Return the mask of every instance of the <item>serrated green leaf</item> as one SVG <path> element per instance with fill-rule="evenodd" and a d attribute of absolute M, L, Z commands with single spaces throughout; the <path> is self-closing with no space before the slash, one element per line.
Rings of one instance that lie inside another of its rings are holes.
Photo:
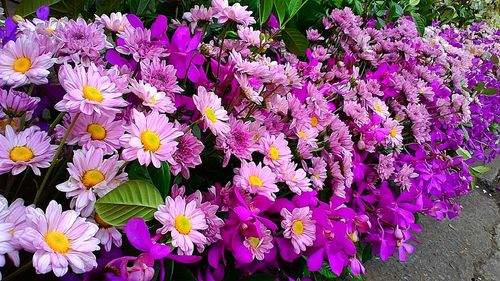
<path fill-rule="evenodd" d="M 259 10 L 260 15 L 259 16 L 259 22 L 261 26 L 265 24 L 263 23 L 266 23 L 270 16 L 273 6 L 273 1 L 271 0 L 259 0 L 260 5 Z"/>
<path fill-rule="evenodd" d="M 281 27 L 283 23 L 286 15 L 287 5 L 285 0 L 273 0 L 275 9 L 278 19 L 280 25 Z"/>
<path fill-rule="evenodd" d="M 142 218 L 146 221 L 151 220 L 159 205 L 163 203 L 161 195 L 154 185 L 146 181 L 134 180 L 130 180 L 117 187 L 101 198 L 96 201 L 96 211 L 99 216 L 104 222 L 113 226 L 122 226 L 126 224 L 129 219 L 136 217 Z"/>
<path fill-rule="evenodd" d="M 423 35 L 425 31 L 425 27 L 426 25 L 425 20 L 420 14 L 416 13 L 411 13 L 413 20 L 420 35 Z"/>
<path fill-rule="evenodd" d="M 282 34 L 283 40 L 287 49 L 291 52 L 299 56 L 304 56 L 307 48 L 308 48 L 308 41 L 306 37 L 298 30 L 294 28 L 287 28 L 282 31 Z"/>
<path fill-rule="evenodd" d="M 472 156 L 467 150 L 466 150 L 460 147 L 459 147 L 456 152 L 459 155 L 465 160 L 467 160 L 473 157 Z"/>
<path fill-rule="evenodd" d="M 290 0 L 288 3 L 288 8 L 287 6 L 288 11 L 288 15 L 289 14 L 291 18 L 292 17 L 298 12 L 302 4 L 302 0 Z"/>

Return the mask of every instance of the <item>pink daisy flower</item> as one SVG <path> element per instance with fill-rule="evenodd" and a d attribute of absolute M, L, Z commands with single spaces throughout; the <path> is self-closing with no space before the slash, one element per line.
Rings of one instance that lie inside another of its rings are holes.
<path fill-rule="evenodd" d="M 291 150 L 290 149 L 283 133 L 279 133 L 278 135 L 274 135 L 268 134 L 260 139 L 260 151 L 264 156 L 263 163 L 271 167 L 275 168 L 279 166 L 284 163 L 289 162 L 292 158 Z"/>
<path fill-rule="evenodd" d="M 212 132 L 215 136 L 229 134 L 230 128 L 227 122 L 229 118 L 226 110 L 222 107 L 220 98 L 212 92 L 207 92 L 203 85 L 198 88 L 198 94 L 193 96 L 193 101 L 196 107 L 200 112 L 202 116 L 203 123 L 205 126 L 205 131 L 207 126 Z"/>
<path fill-rule="evenodd" d="M 241 25 L 248 26 L 256 23 L 255 19 L 251 16 L 252 12 L 247 10 L 247 6 L 242 6 L 238 2 L 230 6 L 229 7 L 228 0 L 212 0 L 212 7 L 215 13 L 214 17 L 217 18 L 219 24 L 223 24 L 229 20 Z"/>
<path fill-rule="evenodd" d="M 18 197 L 8 208 L 6 211 L 5 217 L 3 220 L 4 222 L 12 224 L 12 228 L 9 232 L 12 234 L 12 238 L 9 242 L 12 248 L 12 250 L 6 253 L 12 261 L 17 268 L 20 264 L 19 251 L 23 248 L 19 241 L 22 231 L 26 225 L 26 212 L 25 214 L 26 207 L 24 204 L 24 200 Z"/>
<path fill-rule="evenodd" d="M 257 165 L 253 162 L 242 161 L 240 168 L 235 169 L 234 184 L 238 186 L 243 189 L 243 190 L 252 194 L 257 194 L 265 196 L 274 201 L 276 197 L 275 193 L 279 191 L 279 189 L 276 184 L 276 179 L 275 175 L 270 168 L 266 166 L 262 167 L 262 162 Z"/>
<path fill-rule="evenodd" d="M 290 161 L 281 163 L 281 165 L 277 166 L 277 171 L 279 175 L 280 180 L 285 182 L 288 186 L 292 192 L 300 195 L 303 192 L 307 192 L 312 191 L 310 179 L 307 176 L 306 172 L 302 169 L 297 169 L 297 164 L 293 162 Z"/>
<path fill-rule="evenodd" d="M 308 173 L 312 175 L 311 179 L 313 187 L 318 190 L 322 190 L 325 181 L 327 177 L 327 163 L 320 157 L 314 157 L 310 160 L 312 161 L 312 165 L 313 166 L 308 169 Z"/>
<path fill-rule="evenodd" d="M 242 244 L 249 249 L 252 254 L 252 258 L 260 261 L 264 260 L 265 254 L 269 253 L 274 246 L 272 242 L 273 238 L 270 230 L 266 228 L 260 223 L 261 229 L 261 237 L 246 237 Z"/>
<path fill-rule="evenodd" d="M 55 61 L 52 57 L 52 53 L 42 53 L 39 45 L 35 36 L 27 36 L 23 35 L 16 40 L 7 42 L 0 51 L 0 74 L 0 86 L 6 86 L 17 87 L 32 83 L 38 85 L 49 83 L 47 77 L 50 73 L 48 69 L 52 67 Z"/>
<path fill-rule="evenodd" d="M 398 121 L 394 120 L 395 119 L 388 118 L 384 124 L 385 128 L 390 130 L 390 132 L 387 136 L 388 143 L 392 144 L 395 147 L 400 147 L 403 143 L 403 139 L 402 132 L 404 128 L 404 127 L 400 125 Z"/>
<path fill-rule="evenodd" d="M 119 139 L 124 133 L 123 122 L 120 118 L 114 122 L 115 116 L 107 116 L 94 114 L 92 115 L 81 115 L 76 122 L 69 136 L 68 144 L 72 145 L 77 144 L 83 148 L 88 150 L 92 147 L 97 149 L 102 149 L 105 154 L 113 154 L 121 147 Z M 66 128 L 69 124 L 70 120 L 69 118 L 65 120 Z"/>
<path fill-rule="evenodd" d="M 0 222 L 0 267 L 3 267 L 5 264 L 5 259 L 3 255 L 8 253 L 12 251 L 13 249 L 10 242 L 11 242 L 13 236 L 12 236 L 11 232 L 13 225 L 10 223 L 4 222 Z M 0 278 L 2 278 L 1 272 L 0 274 Z"/>
<path fill-rule="evenodd" d="M 173 154 L 175 153 L 178 142 L 176 139 L 184 134 L 176 128 L 173 123 L 169 122 L 168 118 L 164 115 L 154 111 L 147 115 L 134 109 L 132 113 L 133 117 L 133 121 L 126 129 L 127 134 L 123 135 L 119 140 L 124 148 L 122 155 L 123 159 L 127 161 L 132 161 L 137 159 L 141 165 L 148 165 L 151 163 L 158 168 L 161 166 L 161 161 L 167 161 L 174 164 Z"/>
<path fill-rule="evenodd" d="M 166 93 L 170 98 L 174 98 L 175 94 L 181 93 L 183 90 L 178 84 L 176 73 L 177 71 L 173 65 L 167 65 L 165 61 L 156 57 L 151 60 L 142 60 L 140 64 L 141 68 L 141 76 L 144 81 L 152 85 L 161 91 Z"/>
<path fill-rule="evenodd" d="M 384 118 L 384 119 L 390 116 L 390 114 L 389 110 L 387 106 L 384 102 L 377 98 L 373 98 L 372 103 L 371 101 L 372 110 L 378 115 Z"/>
<path fill-rule="evenodd" d="M 97 226 L 78 216 L 76 212 L 72 210 L 62 211 L 62 206 L 53 200 L 49 204 L 45 212 L 39 208 L 28 206 L 26 209 L 26 227 L 22 233 L 20 241 L 25 250 L 34 253 L 33 258 L 33 264 L 38 274 L 44 274 L 53 271 L 55 275 L 59 277 L 65 275 L 68 271 L 68 266 L 71 266 L 73 272 L 78 274 L 86 272 L 97 266 L 96 257 L 92 252 L 99 250 L 99 240 L 93 237 L 98 230 Z"/>
<path fill-rule="evenodd" d="M 23 131 L 16 133 L 10 125 L 7 125 L 5 131 L 5 136 L 0 134 L 0 174 L 4 174 L 10 172 L 14 175 L 17 175 L 29 167 L 33 170 L 34 174 L 39 176 L 41 173 L 39 168 L 46 168 L 50 166 L 50 162 L 55 154 L 56 146 L 54 145 L 50 145 L 50 139 L 45 131 L 40 131 L 38 127 L 31 127 Z"/>
<path fill-rule="evenodd" d="M 131 26 L 125 14 L 119 13 L 121 12 L 115 12 L 117 13 L 112 13 L 108 16 L 109 15 L 104 14 L 100 17 L 96 15 L 95 17 L 95 21 L 100 23 L 107 29 L 111 31 L 116 32 L 123 31 L 125 27 Z"/>
<path fill-rule="evenodd" d="M 280 213 L 284 220 L 281 223 L 282 228 L 284 229 L 283 236 L 288 239 L 290 239 L 296 254 L 300 254 L 300 252 L 304 252 L 308 246 L 312 246 L 315 240 L 316 236 L 315 237 L 316 231 L 315 222 L 312 218 L 312 210 L 308 207 L 304 207 L 302 208 L 295 208 L 291 213 L 287 208 L 283 208 Z"/>
<path fill-rule="evenodd" d="M 227 166 L 232 155 L 236 156 L 240 160 L 252 160 L 252 152 L 256 150 L 256 145 L 251 133 L 249 126 L 251 122 L 244 122 L 235 118 L 231 115 L 229 122 L 231 133 L 226 135 L 221 135 L 217 137 L 216 142 L 216 148 L 224 151 L 224 157 L 222 166 L 225 167 Z"/>
<path fill-rule="evenodd" d="M 189 12 L 185 12 L 183 15 L 183 19 L 187 20 L 190 24 L 191 31 L 193 31 L 197 26 L 198 22 L 205 22 L 209 23 L 212 22 L 212 18 L 213 14 L 212 8 L 210 7 L 207 8 L 202 5 L 201 6 L 195 5 Z"/>
<path fill-rule="evenodd" d="M 119 108 L 127 105 L 126 101 L 122 99 L 122 93 L 118 91 L 116 84 L 107 76 L 99 72 L 96 66 L 92 63 L 88 68 L 81 66 L 75 66 L 74 68 L 67 64 L 63 65 L 59 72 L 59 80 L 66 93 L 61 101 L 56 104 L 55 108 L 61 112 L 66 111 L 73 113 L 81 112 L 86 115 L 91 115 L 94 113 L 110 116 L 121 111 Z"/>
<path fill-rule="evenodd" d="M 134 79 L 130 81 L 130 85 L 129 90 L 133 93 L 142 101 L 142 105 L 153 110 L 155 110 L 161 113 L 174 113 L 176 110 L 175 104 L 173 103 L 172 99 L 163 92 L 157 90 L 157 88 L 148 83 L 146 83 L 142 80 L 137 81 Z"/>
<path fill-rule="evenodd" d="M 180 172 L 185 179 L 190 179 L 190 174 L 189 169 L 194 168 L 202 163 L 200 155 L 204 148 L 203 143 L 194 136 L 191 130 L 187 132 L 178 139 L 177 149 L 173 156 L 173 161 L 170 167 L 173 175 L 178 175 Z M 184 132 L 186 125 L 181 125 L 175 120 L 175 126 Z"/>
<path fill-rule="evenodd" d="M 79 150 L 74 153 L 73 159 L 73 163 L 68 163 L 69 180 L 55 186 L 60 192 L 65 192 L 67 198 L 71 198 L 70 207 L 85 217 L 89 216 L 93 210 L 97 196 L 102 197 L 127 179 L 127 174 L 118 172 L 124 161 L 118 160 L 118 155 L 114 155 L 107 159 L 104 159 L 104 154 L 102 150 L 91 147 L 89 150 Z"/>
<path fill-rule="evenodd" d="M 105 223 L 96 212 L 93 216 L 88 218 L 88 221 L 98 225 L 99 229 L 95 235 L 95 238 L 99 239 L 100 244 L 104 246 L 105 251 L 109 252 L 114 244 L 117 247 L 121 247 L 122 243 L 122 234 L 117 228 Z"/>
<path fill-rule="evenodd" d="M 180 196 L 175 197 L 175 199 L 167 195 L 164 205 L 160 205 L 157 212 L 155 212 L 154 216 L 163 226 L 157 231 L 163 234 L 170 233 L 172 240 L 172 245 L 177 248 L 179 254 L 188 255 L 192 255 L 194 248 L 194 244 L 199 245 L 203 245 L 207 243 L 207 239 L 200 231 L 204 230 L 208 228 L 204 212 L 198 207 L 196 201 L 192 201 L 187 204 L 185 199 Z"/>
<path fill-rule="evenodd" d="M 152 42 L 152 31 L 148 29 L 140 27 L 126 26 L 124 30 L 118 33 L 118 37 L 122 40 L 123 44 L 116 47 L 116 50 L 120 53 L 126 55 L 131 55 L 134 60 L 138 62 L 144 59 L 150 59 L 169 56 L 168 54 L 163 46 L 157 42 Z"/>

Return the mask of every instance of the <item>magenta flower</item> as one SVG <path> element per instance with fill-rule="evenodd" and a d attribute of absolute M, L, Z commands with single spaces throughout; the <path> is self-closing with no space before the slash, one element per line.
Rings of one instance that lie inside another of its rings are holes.
<path fill-rule="evenodd" d="M 177 71 L 176 73 L 178 78 L 183 79 L 187 76 L 191 82 L 197 83 L 201 80 L 206 80 L 205 74 L 202 65 L 204 64 L 205 60 L 204 56 L 197 51 L 199 45 L 201 41 L 202 34 L 198 32 L 191 37 L 189 27 L 185 26 L 179 26 L 176 30 L 168 47 L 168 50 L 170 54 L 168 60 L 169 64 L 173 65 Z"/>
<path fill-rule="evenodd" d="M 26 114 L 26 120 L 30 120 L 35 109 L 40 101 L 40 98 L 36 97 L 32 97 L 23 92 L 14 90 L 12 88 L 8 91 L 0 89 L 0 105 L 4 113 L 8 116 L 12 118 L 16 117 L 20 117 L 24 114 Z"/>

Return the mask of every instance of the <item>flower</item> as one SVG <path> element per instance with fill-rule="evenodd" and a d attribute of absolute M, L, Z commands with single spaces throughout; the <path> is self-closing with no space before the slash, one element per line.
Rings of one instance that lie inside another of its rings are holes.
<path fill-rule="evenodd" d="M 192 255 L 194 248 L 194 244 L 199 245 L 207 244 L 207 239 L 200 231 L 208 228 L 204 212 L 198 207 L 196 202 L 194 201 L 187 203 L 185 199 L 180 196 L 175 197 L 175 199 L 169 196 L 166 197 L 165 204 L 159 206 L 157 211 L 154 215 L 155 219 L 164 225 L 157 231 L 163 234 L 170 233 L 172 240 L 172 245 L 178 248 L 179 254 Z"/>
<path fill-rule="evenodd" d="M 212 0 L 212 7 L 215 13 L 214 17 L 217 18 L 219 24 L 223 24 L 229 20 L 245 26 L 253 25 L 252 24 L 256 23 L 255 19 L 251 16 L 252 12 L 247 10 L 247 6 L 242 6 L 238 3 L 236 3 L 229 7 L 228 0 L 227 0 Z"/>
<path fill-rule="evenodd" d="M 0 266 L 1 268 L 5 264 L 5 260 L 3 256 L 4 254 L 8 253 L 13 250 L 10 244 L 11 239 L 12 241 L 12 236 L 11 232 L 12 228 L 12 223 L 0 222 L 0 256 L 2 260 L 0 260 Z M 0 272 L 0 278 L 2 277 Z"/>
<path fill-rule="evenodd" d="M 307 176 L 306 172 L 302 169 L 297 169 L 297 164 L 293 162 L 289 161 L 287 162 L 283 162 L 281 165 L 277 166 L 277 170 L 278 176 L 280 181 L 284 181 L 288 186 L 292 192 L 300 195 L 303 192 L 307 192 L 312 191 L 310 179 Z"/>
<path fill-rule="evenodd" d="M 189 12 L 185 12 L 183 15 L 183 19 L 184 19 L 190 22 L 191 31 L 192 29 L 193 31 L 196 27 L 198 22 L 200 22 L 200 21 L 209 23 L 212 22 L 212 18 L 213 14 L 212 8 L 210 7 L 207 8 L 202 5 L 201 6 L 197 5 L 195 5 Z"/>
<path fill-rule="evenodd" d="M 285 208 L 282 209 L 280 213 L 283 218 L 281 225 L 284 230 L 283 235 L 285 238 L 290 239 L 294 249 L 294 253 L 298 254 L 305 251 L 307 246 L 312 246 L 316 238 L 316 229 L 315 222 L 312 218 L 312 210 L 308 207 L 304 207 L 302 208 L 296 208 L 292 210 L 292 212 Z"/>
<path fill-rule="evenodd" d="M 21 232 L 20 241 L 25 250 L 34 253 L 33 258 L 33 266 L 38 274 L 43 274 L 53 271 L 56 276 L 60 277 L 67 273 L 69 265 L 74 273 L 82 273 L 88 271 L 97 266 L 96 256 L 91 252 L 99 250 L 99 240 L 93 237 L 98 230 L 97 226 L 78 216 L 76 212 L 72 210 L 62 211 L 62 206 L 52 199 L 49 204 L 45 212 L 39 208 L 28 206 L 26 209 L 26 228 Z"/>
<path fill-rule="evenodd" d="M 164 57 L 168 55 L 165 48 L 159 42 L 153 41 L 152 31 L 148 29 L 140 27 L 126 26 L 124 30 L 118 33 L 118 37 L 123 40 L 123 45 L 116 46 L 116 51 L 122 54 L 131 55 L 134 60 L 138 62 L 141 60 L 146 59 L 150 60 L 156 58 Z"/>
<path fill-rule="evenodd" d="M 290 149 L 283 133 L 279 133 L 277 136 L 268 134 L 260 139 L 260 151 L 264 156 L 263 163 L 271 167 L 276 168 L 284 163 L 289 162 L 292 158 L 291 150 Z"/>
<path fill-rule="evenodd" d="M 74 209 L 84 217 L 89 216 L 93 211 L 96 199 L 96 195 L 102 197 L 127 179 L 127 173 L 120 173 L 119 169 L 123 165 L 124 161 L 118 160 L 118 155 L 114 155 L 107 159 L 104 159 L 104 152 L 100 149 L 95 149 L 92 147 L 88 150 L 79 150 L 74 153 L 73 163 L 68 163 L 68 171 L 70 176 L 68 180 L 56 186 L 59 191 L 65 192 L 67 198 L 71 198 L 70 207 Z"/>
<path fill-rule="evenodd" d="M 173 113 L 177 110 L 171 98 L 161 91 L 158 91 L 157 88 L 148 83 L 146 83 L 142 80 L 137 81 L 133 79 L 131 80 L 129 90 L 137 96 L 142 101 L 142 105 L 151 109 L 156 110 L 161 113 Z"/>
<path fill-rule="evenodd" d="M 61 112 L 66 111 L 73 113 L 81 112 L 86 115 L 91 115 L 94 113 L 110 116 L 120 111 L 119 107 L 123 107 L 127 104 L 122 97 L 122 93 L 118 92 L 116 86 L 109 77 L 101 74 L 92 62 L 89 68 L 82 66 L 75 66 L 74 68 L 67 64 L 63 65 L 59 72 L 59 80 L 66 93 L 61 101 L 56 104 L 55 108 Z"/>
<path fill-rule="evenodd" d="M 100 17 L 96 15 L 95 18 L 96 21 L 101 23 L 105 28 L 111 31 L 116 32 L 123 31 L 126 27 L 130 26 L 130 24 L 125 14 L 119 13 L 121 12 L 117 12 L 115 13 L 111 13 L 109 16 L 104 14 Z"/>
<path fill-rule="evenodd" d="M 218 136 L 216 140 L 216 148 L 224 151 L 224 157 L 222 165 L 223 167 L 227 166 L 232 155 L 236 156 L 240 160 L 251 160 L 252 158 L 251 154 L 256 148 L 255 142 L 252 135 L 250 131 L 250 122 L 244 122 L 235 118 L 232 115 L 229 120 L 230 130 L 230 134 Z"/>
<path fill-rule="evenodd" d="M 37 106 L 41 99 L 37 97 L 32 97 L 23 92 L 15 90 L 11 88 L 8 92 L 6 90 L 0 89 L 0 105 L 3 110 L 5 114 L 12 118 L 24 116 L 22 115 L 25 114 L 26 120 L 30 120 L 34 110 Z"/>
<path fill-rule="evenodd" d="M 141 165 L 148 165 L 151 163 L 158 168 L 161 166 L 161 161 L 167 161 L 170 163 L 174 163 L 173 155 L 176 151 L 176 147 L 178 143 L 176 139 L 184 134 L 173 126 L 175 125 L 169 122 L 166 116 L 155 111 L 151 112 L 146 116 L 141 112 L 134 109 L 132 112 L 133 122 L 125 128 L 128 133 L 119 138 L 124 149 L 122 155 L 123 159 L 127 161 L 132 161 L 137 159 Z"/>
<path fill-rule="evenodd" d="M 21 250 L 22 246 L 19 241 L 22 231 L 26 226 L 26 207 L 24 204 L 24 200 L 18 197 L 8 208 L 7 210 L 1 210 L 0 213 L 0 217 L 5 216 L 1 219 L 4 223 L 8 223 L 12 226 L 9 232 L 13 237 L 8 241 L 11 249 L 6 253 L 13 262 L 16 267 L 20 266 L 19 250 Z M 0 253 L 2 253 L 1 249 Z"/>
<path fill-rule="evenodd" d="M 319 190 L 323 189 L 324 183 L 325 179 L 326 181 L 327 175 L 327 169 L 326 171 L 327 163 L 320 157 L 314 157 L 311 159 L 312 163 L 312 167 L 309 168 L 308 171 L 312 176 L 311 180 L 312 182 L 313 187 Z"/>
<path fill-rule="evenodd" d="M 166 93 L 170 98 L 174 98 L 174 95 L 182 92 L 183 90 L 177 83 L 176 72 L 177 70 L 171 65 L 167 65 L 165 61 L 156 57 L 151 60 L 142 60 L 140 64 L 141 68 L 141 76 L 144 81 L 154 86 L 158 90 Z"/>
<path fill-rule="evenodd" d="M 96 212 L 93 217 L 88 218 L 89 221 L 98 225 L 99 229 L 95 235 L 95 238 L 99 239 L 101 244 L 104 246 L 104 250 L 107 252 L 111 251 L 112 246 L 121 247 L 122 243 L 122 234 L 117 228 L 110 225 L 105 222 L 101 219 Z"/>
<path fill-rule="evenodd" d="M 189 168 L 194 168 L 202 163 L 200 155 L 204 148 L 203 143 L 194 136 L 191 130 L 187 132 L 178 139 L 177 149 L 173 156 L 173 161 L 170 167 L 173 175 L 178 175 L 180 172 L 185 179 L 189 179 L 190 175 Z M 182 130 L 185 130 L 186 125 L 180 125 L 176 120 L 176 127 Z"/>
<path fill-rule="evenodd" d="M 105 154 L 111 154 L 117 151 L 121 147 L 120 144 L 119 138 L 124 134 L 123 121 L 119 119 L 115 120 L 115 116 L 109 116 L 93 114 L 91 115 L 80 115 L 70 133 L 68 144 L 77 144 L 87 150 L 91 148 L 102 149 Z"/>
<path fill-rule="evenodd" d="M 202 116 L 203 124 L 211 130 L 215 136 L 229 134 L 230 128 L 227 122 L 229 118 L 226 110 L 222 107 L 221 103 L 221 99 L 212 92 L 207 92 L 203 85 L 198 88 L 198 94 L 193 96 L 193 101 L 196 107 L 200 112 Z"/>
<path fill-rule="evenodd" d="M 388 118 L 385 122 L 383 127 L 390 130 L 390 132 L 387 136 L 388 142 L 392 144 L 393 146 L 398 147 L 402 145 L 403 143 L 402 131 L 404 128 L 403 126 L 399 125 L 399 122 L 390 118 Z"/>
<path fill-rule="evenodd" d="M 71 61 L 77 64 L 81 62 L 84 66 L 88 66 L 92 63 L 99 63 L 102 59 L 100 52 L 107 47 L 111 47 L 110 43 L 107 42 L 106 36 L 103 31 L 102 26 L 96 23 L 87 24 L 84 19 L 79 18 L 75 21 L 71 20 L 64 25 L 58 28 L 54 32 L 54 36 L 57 40 L 58 43 L 62 45 L 58 53 L 58 63 L 62 63 Z"/>
<path fill-rule="evenodd" d="M 390 113 L 386 104 L 382 101 L 376 98 L 374 98 L 371 105 L 374 112 L 378 115 L 384 118 L 386 118 L 390 116 Z"/>
<path fill-rule="evenodd" d="M 9 41 L 0 51 L 0 71 L 3 75 L 0 75 L 0 86 L 8 86 L 17 87 L 25 85 L 29 83 L 40 85 L 48 83 L 49 68 L 53 67 L 54 61 L 51 53 L 42 53 L 39 45 L 35 36 L 29 36 L 23 35 L 15 41 Z"/>
<path fill-rule="evenodd" d="M 249 249 L 252 255 L 252 259 L 255 259 L 260 261 L 264 260 L 265 254 L 269 253 L 274 246 L 272 242 L 273 238 L 272 239 L 271 230 L 267 229 L 261 224 L 261 237 L 250 236 L 246 237 L 244 241 L 243 240 L 243 245 Z"/>
<path fill-rule="evenodd" d="M 10 125 L 6 125 L 5 136 L 0 134 L 0 174 L 11 172 L 13 175 L 17 175 L 29 167 L 33 170 L 34 174 L 39 176 L 41 175 L 40 168 L 46 168 L 50 166 L 50 162 L 55 154 L 56 146 L 54 145 L 50 145 L 50 139 L 45 131 L 40 131 L 38 127 L 33 126 L 28 128 L 23 131 L 16 133 Z"/>
<path fill-rule="evenodd" d="M 234 184 L 244 190 L 252 194 L 259 194 L 265 196 L 271 200 L 274 201 L 276 197 L 275 193 L 279 191 L 278 187 L 276 185 L 276 178 L 274 174 L 268 166 L 262 166 L 262 162 L 257 165 L 253 162 L 241 161 L 241 168 L 235 169 Z"/>
<path fill-rule="evenodd" d="M 419 174 L 414 172 L 414 168 L 408 164 L 404 164 L 401 168 L 396 174 L 395 182 L 399 184 L 403 190 L 408 189 L 410 188 L 412 184 L 411 185 L 410 179 L 418 177 Z"/>

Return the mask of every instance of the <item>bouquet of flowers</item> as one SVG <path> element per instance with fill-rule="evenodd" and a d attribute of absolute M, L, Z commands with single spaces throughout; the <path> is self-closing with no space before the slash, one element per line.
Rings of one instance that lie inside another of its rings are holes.
<path fill-rule="evenodd" d="M 307 29 L 308 47 L 304 57 L 291 53 L 285 39 L 283 19 L 272 14 L 260 29 L 248 8 L 222 0 L 213 0 L 210 7 L 195 6 L 179 20 L 170 20 L 160 14 L 151 24 L 132 14 L 97 15 L 95 20 L 50 18 L 48 7 L 38 8 L 36 19 L 7 18 L 0 33 L 3 45 L 0 51 L 0 179 L 3 186 L 0 198 L 0 264 L 10 277 L 32 268 L 39 274 L 53 274 L 66 280 L 242 280 L 254 274 L 274 280 L 311 280 L 318 276 L 363 275 L 363 263 L 375 254 L 385 261 L 395 253 L 402 262 L 414 251 L 414 233 L 422 230 L 417 218 L 421 213 L 440 220 L 457 216 L 461 208 L 456 199 L 470 192 L 474 177 L 486 171 L 486 166 L 473 166 L 476 160 L 493 160 L 500 150 L 498 92 L 500 32 L 480 23 L 462 29 L 434 24 L 420 37 L 412 18 L 401 17 L 397 22 L 377 30 L 375 21 L 355 16 L 349 8 L 334 10 L 323 19 L 321 29 Z"/>

